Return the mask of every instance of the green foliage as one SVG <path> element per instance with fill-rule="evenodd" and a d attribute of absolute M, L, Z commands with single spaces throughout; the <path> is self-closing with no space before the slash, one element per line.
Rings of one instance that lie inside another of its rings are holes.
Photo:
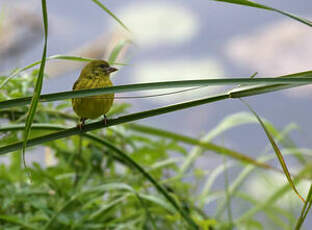
<path fill-rule="evenodd" d="M 26 118 L 25 125 L 25 129 L 23 135 L 23 150 L 22 148 L 23 156 L 23 161 L 26 168 L 25 156 L 25 153 L 27 145 L 27 142 L 30 135 L 31 128 L 39 101 L 41 93 L 43 82 L 45 68 L 46 60 L 47 49 L 48 29 L 48 22 L 47 13 L 46 0 L 42 0 L 41 2 L 43 18 L 44 30 L 44 44 L 42 57 L 40 66 L 37 78 L 31 102 Z"/>
<path fill-rule="evenodd" d="M 239 191 L 242 183 L 256 166 L 252 164 L 243 167 L 242 176 L 229 183 L 228 192 L 214 191 L 213 186 L 229 166 L 233 167 L 232 162 L 225 167 L 221 165 L 212 172 L 207 172 L 196 168 L 194 162 L 205 153 L 205 143 L 191 150 L 179 144 L 179 142 L 195 145 L 208 142 L 199 141 L 193 143 L 192 139 L 163 130 L 163 135 L 158 129 L 137 125 L 118 125 L 110 128 L 94 130 L 85 135 L 75 135 L 52 142 L 44 142 L 38 149 L 45 158 L 45 162 L 35 162 L 30 165 L 32 182 L 30 183 L 22 163 L 20 151 L 12 153 L 10 164 L 0 166 L 0 201 L 3 205 L 0 210 L 0 226 L 6 229 L 145 229 L 191 229 L 170 200 L 171 197 L 180 208 L 192 218 L 201 229 L 228 229 L 232 226 L 256 229 L 263 225 L 253 216 L 260 211 L 268 212 L 283 193 L 289 192 L 289 185 L 286 186 L 263 203 L 250 198 L 246 199 L 248 195 Z M 49 103 L 39 104 L 30 137 L 41 136 L 76 125 L 77 118 L 71 114 L 71 105 L 67 100 L 57 104 Z M 7 111 L 1 110 L 1 117 L 7 121 L 8 125 L 0 130 L 2 136 L 1 144 L 6 145 L 20 140 L 23 125 L 18 125 L 25 121 L 26 107 L 18 107 Z M 3 97 L 7 99 L 31 94 L 37 70 L 29 75 L 25 74 L 9 81 L 5 88 Z M 228 196 L 249 200 L 255 204 L 255 208 L 246 213 L 242 212 L 240 218 L 235 219 L 229 224 L 220 213 L 224 213 L 229 204 Z M 256 120 L 244 113 L 227 117 L 202 139 L 207 141 L 217 137 L 227 130 Z M 159 184 L 156 186 L 126 158 L 116 153 L 112 148 L 92 139 L 90 135 L 101 140 L 105 140 L 125 153 Z M 216 216 L 207 216 L 203 211 L 214 199 L 222 201 L 216 210 Z M 109 117 L 114 117 L 126 113 L 128 105 L 115 103 Z M 278 131 L 271 125 L 267 125 L 269 131 L 281 143 L 288 135 Z M 158 186 L 162 187 L 166 195 L 159 191 Z M 298 150 L 293 152 L 298 154 Z M 290 218 L 294 218 L 290 213 Z"/>
<path fill-rule="evenodd" d="M 0 226 L 6 228 L 14 227 L 37 229 L 44 225 L 46 229 L 68 228 L 89 229 L 116 229 L 116 225 L 121 229 L 145 229 L 154 226 L 158 227 L 166 226 L 170 229 L 185 228 L 186 224 L 176 212 L 175 207 L 156 191 L 159 191 L 147 181 L 141 173 L 135 170 L 134 166 L 116 154 L 109 148 L 82 136 L 73 136 L 69 138 L 45 143 L 46 149 L 39 148 L 42 154 L 47 154 L 46 158 L 50 159 L 52 155 L 56 158 L 57 164 L 45 167 L 37 163 L 31 164 L 31 183 L 28 182 L 27 174 L 21 165 L 21 159 L 20 152 L 12 153 L 10 165 L 1 165 L 0 177 L 1 185 L 1 201 L 4 205 L 0 212 Z M 175 152 L 182 156 L 186 155 L 186 150 L 174 141 L 162 139 L 151 139 L 132 132 L 124 126 L 119 126 L 104 130 L 97 130 L 90 133 L 98 138 L 106 141 L 124 151 L 138 164 L 144 167 L 147 171 L 157 182 L 178 171 L 178 161 L 168 162 L 171 152 Z M 51 103 L 39 104 L 35 119 L 35 123 L 62 124 L 68 126 L 75 126 L 77 117 L 68 115 L 66 111 L 71 110 L 71 104 L 66 101 L 56 104 Z M 32 75 L 23 75 L 9 81 L 4 90 L 5 99 L 31 94 L 37 72 L 36 70 Z M 186 183 L 175 181 L 164 187 L 166 192 L 178 203 L 178 207 L 183 205 L 192 206 L 189 200 L 193 188 Z M 2 117 L 6 119 L 11 125 L 25 122 L 27 107 L 19 107 L 12 110 L 1 111 Z M 1 143 L 3 145 L 16 142 L 20 140 L 22 128 L 20 131 L 13 130 L 5 133 Z M 115 103 L 109 116 L 114 116 L 124 113 L 127 105 Z M 40 136 L 46 133 L 52 133 L 48 129 L 38 132 L 34 123 L 31 134 L 32 137 Z M 204 218 L 194 210 L 194 215 Z M 58 126 L 49 125 L 54 128 Z M 47 159 L 46 164 L 50 164 Z M 7 192 L 11 196 L 6 196 Z M 166 191 L 170 188 L 170 192 Z"/>
<path fill-rule="evenodd" d="M 212 0 L 215 1 L 224 2 L 228 3 L 241 5 L 258 8 L 271 11 L 276 12 L 283 15 L 300 22 L 309 26 L 312 26 L 312 22 L 311 21 L 304 18 L 300 17 L 297 16 L 281 10 L 264 5 L 252 1 L 246 0 Z"/>
<path fill-rule="evenodd" d="M 11 154 L 11 164 L 0 166 L 0 198 L 3 205 L 0 210 L 0 226 L 6 229 L 14 228 L 23 229 L 48 229 L 190 229 L 172 203 L 139 171 L 121 155 L 116 154 L 111 148 L 86 136 L 75 135 L 55 141 L 43 143 L 39 150 L 45 157 L 45 161 L 39 164 L 35 162 L 31 165 L 31 184 L 22 166 L 20 150 Z M 178 143 L 183 142 L 194 145 L 207 142 L 194 142 L 189 138 L 163 130 L 162 136 L 158 129 L 137 125 L 121 125 L 103 129 L 97 129 L 88 133 L 99 139 L 104 140 L 126 153 L 165 189 L 166 193 L 203 229 L 229 229 L 231 225 L 257 228 L 262 225 L 253 217 L 257 212 L 270 209 L 272 201 L 280 199 L 279 192 L 262 205 L 258 201 L 254 201 L 257 208 L 244 214 L 233 223 L 229 223 L 219 214 L 225 205 L 222 201 L 216 211 L 217 217 L 208 217 L 202 210 L 215 198 L 219 199 L 223 197 L 241 195 L 238 191 L 242 182 L 235 181 L 229 184 L 228 194 L 214 191 L 213 186 L 227 167 L 220 166 L 210 173 L 195 168 L 194 162 L 205 153 L 205 144 L 200 145 L 193 150 L 186 149 Z M 49 103 L 39 104 L 31 133 L 31 137 L 41 136 L 45 134 L 53 133 L 57 130 L 75 126 L 77 118 L 69 113 L 71 105 L 67 100 L 57 104 Z M 1 111 L 1 117 L 8 121 L 7 128 L 0 128 L 2 137 L 1 144 L 5 145 L 19 141 L 24 126 L 19 124 L 25 122 L 27 107 L 18 107 L 13 109 Z M 25 74 L 9 81 L 4 90 L 3 98 L 7 99 L 31 94 L 37 70 L 29 75 Z M 256 121 L 245 113 L 227 117 L 202 139 L 207 141 L 220 135 L 231 128 Z M 111 111 L 110 118 L 126 113 L 128 105 L 115 103 Z M 277 140 L 282 142 L 287 136 L 281 137 L 282 134 L 269 124 L 268 129 Z M 245 176 L 238 180 L 246 180 L 248 174 L 244 173 L 252 164 L 241 172 Z M 281 192 L 288 192 L 290 186 L 286 186 Z M 241 218 L 248 217 L 248 222 L 241 222 Z M 56 164 L 50 158 L 55 158 Z"/>

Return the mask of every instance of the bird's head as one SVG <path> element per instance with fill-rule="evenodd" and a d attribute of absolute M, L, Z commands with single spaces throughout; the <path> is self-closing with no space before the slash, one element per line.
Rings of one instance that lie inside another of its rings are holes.
<path fill-rule="evenodd" d="M 109 76 L 109 74 L 118 70 L 119 69 L 110 66 L 106 61 L 102 60 L 93 60 L 95 61 L 90 61 L 83 69 L 81 74 L 86 73 L 86 75 L 90 75 L 89 74 L 97 76 Z"/>

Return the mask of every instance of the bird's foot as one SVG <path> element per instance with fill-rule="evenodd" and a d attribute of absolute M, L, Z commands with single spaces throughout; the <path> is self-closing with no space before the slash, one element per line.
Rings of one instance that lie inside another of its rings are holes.
<path fill-rule="evenodd" d="M 103 121 L 105 126 L 107 126 L 109 120 L 108 119 L 105 114 L 104 116 L 103 114 L 104 118 Z"/>
<path fill-rule="evenodd" d="M 80 130 L 81 132 L 83 128 L 84 127 L 86 118 L 81 118 L 77 126 Z"/>

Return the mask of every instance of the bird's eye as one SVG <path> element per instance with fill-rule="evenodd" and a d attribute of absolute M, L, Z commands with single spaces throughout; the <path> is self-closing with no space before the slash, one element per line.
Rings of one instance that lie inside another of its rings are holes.
<path fill-rule="evenodd" d="M 109 67 L 107 65 L 103 64 L 101 64 L 100 67 L 103 68 L 103 69 Z"/>

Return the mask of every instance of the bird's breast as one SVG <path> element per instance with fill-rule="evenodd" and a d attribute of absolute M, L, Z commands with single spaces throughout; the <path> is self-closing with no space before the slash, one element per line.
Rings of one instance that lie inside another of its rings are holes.
<path fill-rule="evenodd" d="M 107 113 L 110 109 L 113 103 L 114 98 L 114 94 L 104 94 L 102 95 L 98 95 L 72 99 L 73 108 L 76 113 L 79 117 L 94 119 L 102 115 Z M 88 89 L 97 88 L 102 88 L 112 86 L 112 83 L 109 78 L 96 78 L 98 77 L 90 79 L 79 79 L 75 85 L 74 90 Z"/>

